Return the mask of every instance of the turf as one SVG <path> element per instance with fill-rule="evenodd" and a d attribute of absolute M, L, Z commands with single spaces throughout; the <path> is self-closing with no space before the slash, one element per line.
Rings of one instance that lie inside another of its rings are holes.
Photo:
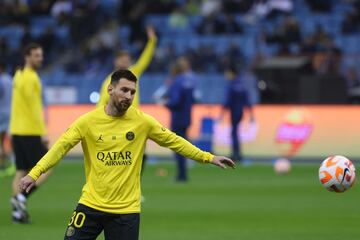
<path fill-rule="evenodd" d="M 147 166 L 143 180 L 143 192 L 147 201 L 143 204 L 140 239 L 147 240 L 225 240 L 229 239 L 264 240 L 317 240 L 358 239 L 360 235 L 360 203 L 360 187 L 355 185 L 351 190 L 342 194 L 331 193 L 324 190 L 319 183 L 317 176 L 318 165 L 294 165 L 292 174 L 284 176 L 278 176 L 274 174 L 270 165 L 255 165 L 248 167 L 239 167 L 235 170 L 224 171 L 213 166 L 205 166 L 195 165 L 190 172 L 191 178 L 188 184 L 176 184 L 173 180 L 174 168 L 172 164 Z M 29 210 L 33 223 L 25 226 L 12 224 L 10 220 L 9 200 L 11 178 L 1 178 L 0 201 L 0 239 L 13 240 L 36 240 L 63 239 L 65 228 L 78 199 L 84 179 L 81 161 L 64 161 L 55 171 L 51 178 L 29 201 Z M 98 239 L 104 239 L 101 235 Z"/>

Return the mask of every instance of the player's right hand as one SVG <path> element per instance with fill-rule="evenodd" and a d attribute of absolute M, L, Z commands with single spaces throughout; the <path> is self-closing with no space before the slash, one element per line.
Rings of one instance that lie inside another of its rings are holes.
<path fill-rule="evenodd" d="M 49 147 L 49 138 L 46 134 L 46 136 L 42 136 L 41 139 L 42 144 L 47 148 Z"/>
<path fill-rule="evenodd" d="M 35 186 L 36 181 L 31 177 L 28 175 L 27 175 L 21 179 L 19 185 L 19 186 L 22 191 L 26 191 L 26 193 L 29 193 L 31 189 Z"/>
<path fill-rule="evenodd" d="M 147 35 L 148 39 L 155 39 L 157 38 L 155 29 L 152 25 L 148 25 L 146 28 Z"/>

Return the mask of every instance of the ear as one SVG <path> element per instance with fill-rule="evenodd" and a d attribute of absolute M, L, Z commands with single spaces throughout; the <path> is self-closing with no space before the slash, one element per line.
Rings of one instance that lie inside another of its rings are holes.
<path fill-rule="evenodd" d="M 110 85 L 109 83 L 108 88 L 107 90 L 109 95 L 111 96 L 112 95 L 114 90 L 114 87 L 111 83 Z"/>

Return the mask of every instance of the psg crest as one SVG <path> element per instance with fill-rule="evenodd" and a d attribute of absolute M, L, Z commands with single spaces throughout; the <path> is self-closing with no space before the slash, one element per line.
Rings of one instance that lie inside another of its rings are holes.
<path fill-rule="evenodd" d="M 126 139 L 130 141 L 134 139 L 135 138 L 135 134 L 134 133 L 130 131 L 131 132 L 127 132 L 126 135 Z"/>

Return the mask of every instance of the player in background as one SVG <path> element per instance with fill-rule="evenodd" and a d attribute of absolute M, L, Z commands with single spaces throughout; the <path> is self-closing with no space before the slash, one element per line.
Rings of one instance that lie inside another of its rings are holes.
<path fill-rule="evenodd" d="M 191 70 L 190 63 L 184 56 L 178 59 L 176 64 L 179 69 L 179 73 L 174 76 L 168 88 L 167 92 L 167 96 L 166 107 L 170 110 L 171 114 L 171 130 L 178 135 L 186 139 L 187 139 L 187 131 L 191 123 L 192 107 L 195 101 L 194 95 L 196 82 L 194 75 Z M 177 172 L 176 181 L 181 182 L 186 182 L 188 179 L 186 159 L 183 155 L 179 154 L 175 154 L 177 165 Z"/>
<path fill-rule="evenodd" d="M 141 55 L 135 64 L 131 65 L 132 61 L 130 53 L 126 51 L 121 51 L 117 52 L 114 61 L 114 71 L 120 69 L 128 69 L 133 72 L 135 76 L 139 79 L 150 63 L 153 57 L 155 50 L 157 41 L 157 37 L 155 31 L 155 30 L 152 26 L 148 26 L 146 29 L 148 41 Z M 111 73 L 103 82 L 100 92 L 100 98 L 96 106 L 105 106 L 109 100 L 109 96 L 107 92 L 107 89 L 110 83 L 111 79 Z M 137 91 L 133 102 L 133 106 L 137 108 L 139 107 L 139 88 L 137 85 Z"/>
<path fill-rule="evenodd" d="M 241 143 L 239 140 L 238 128 L 241 121 L 243 117 L 244 107 L 249 111 L 250 121 L 255 121 L 252 105 L 249 99 L 249 93 L 243 78 L 245 76 L 240 72 L 238 71 L 236 65 L 230 65 L 225 72 L 225 77 L 229 82 L 226 91 L 225 95 L 225 99 L 226 99 L 219 117 L 220 122 L 228 109 L 230 111 L 231 129 L 232 151 L 231 158 L 236 161 L 242 161 Z"/>
<path fill-rule="evenodd" d="M 211 163 L 222 168 L 227 166 L 234 167 L 233 161 L 225 157 L 212 155 L 197 148 L 187 141 L 164 127 L 152 117 L 131 105 L 136 93 L 137 77 L 128 70 L 118 70 L 111 75 L 111 82 L 108 88 L 109 100 L 105 108 L 98 108 L 80 117 L 74 122 L 49 151 L 20 183 L 20 189 L 30 192 L 38 179 L 61 160 L 72 147 L 81 142 L 84 155 L 86 182 L 82 190 L 82 195 L 69 223 L 65 235 L 66 240 L 84 239 L 93 240 L 104 230 L 106 240 L 124 239 L 129 240 L 137 240 L 139 235 L 140 213 L 140 175 L 144 150 L 147 139 L 151 139 L 157 143 L 187 157 L 203 163 Z"/>
<path fill-rule="evenodd" d="M 5 148 L 5 141 L 7 134 L 9 125 L 10 113 L 11 103 L 12 83 L 12 79 L 10 75 L 6 71 L 6 67 L 4 63 L 0 61 L 0 177 L 9 175 L 13 174 L 14 170 L 13 165 L 7 160 L 8 156 L 6 155 Z"/>
<path fill-rule="evenodd" d="M 21 178 L 27 175 L 30 169 L 35 166 L 37 162 L 47 151 L 47 142 L 46 131 L 43 108 L 42 93 L 42 86 L 40 78 L 37 72 L 41 66 L 43 61 L 43 51 L 40 45 L 32 43 L 25 47 L 24 56 L 25 63 L 23 68 L 17 70 L 13 79 L 13 86 L 11 110 L 10 121 L 10 131 L 15 159 L 16 171 L 12 186 L 13 194 L 11 199 L 12 209 L 12 217 L 14 222 L 19 223 L 29 223 L 29 216 L 26 207 L 27 198 L 33 193 L 35 189 L 43 183 L 45 179 L 49 176 L 50 172 L 42 176 L 31 191 L 25 193 L 20 190 L 18 186 Z"/>

